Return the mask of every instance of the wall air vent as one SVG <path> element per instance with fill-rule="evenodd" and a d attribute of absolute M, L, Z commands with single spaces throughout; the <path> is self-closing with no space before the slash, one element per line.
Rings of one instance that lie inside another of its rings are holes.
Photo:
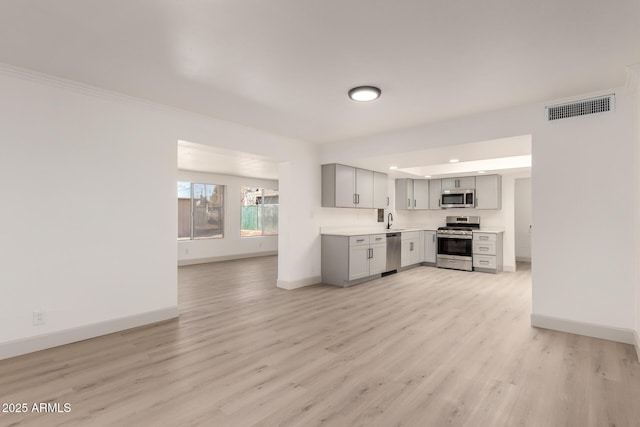
<path fill-rule="evenodd" d="M 615 94 L 610 94 L 608 95 L 585 99 L 568 103 L 554 105 L 546 107 L 547 113 L 547 120 L 550 121 L 573 117 L 581 116 L 590 114 L 613 111 L 614 109 Z"/>

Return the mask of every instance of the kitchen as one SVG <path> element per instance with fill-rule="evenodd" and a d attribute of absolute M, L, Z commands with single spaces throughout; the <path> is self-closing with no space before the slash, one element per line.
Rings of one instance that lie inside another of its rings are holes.
<path fill-rule="evenodd" d="M 496 273 L 504 270 L 515 271 L 514 235 L 514 179 L 529 176 L 529 170 L 503 171 L 507 185 L 502 186 L 503 175 L 484 172 L 475 176 L 438 179 L 425 179 L 389 178 L 388 183 L 373 184 L 374 193 L 380 192 L 381 208 L 377 210 L 378 226 L 346 225 L 322 227 L 322 282 L 342 286 L 349 286 L 400 270 L 422 265 L 426 265 L 470 271 L 482 271 Z M 344 177 L 334 178 L 342 185 L 331 187 L 332 179 L 337 174 L 352 173 L 355 180 L 355 169 L 344 165 L 323 165 L 323 208 L 335 207 L 345 183 Z M 363 182 L 366 178 L 366 171 L 359 168 L 357 175 Z M 503 235 L 507 235 L 508 247 L 503 258 Z M 455 197 L 468 199 L 463 206 L 457 206 Z M 371 198 L 360 195 L 352 198 L 365 203 Z M 366 191 L 372 188 L 361 185 L 359 191 Z M 449 182 L 460 189 L 448 189 Z M 394 245 L 401 247 L 399 251 L 391 250 Z M 481 215 L 487 219 L 487 224 L 481 222 Z M 392 253 L 398 253 L 395 263 Z M 503 210 L 502 201 L 503 197 L 506 203 Z M 486 190 L 484 181 L 490 184 Z M 396 239 L 402 243 L 391 243 Z M 427 202 L 420 202 L 421 196 Z"/>

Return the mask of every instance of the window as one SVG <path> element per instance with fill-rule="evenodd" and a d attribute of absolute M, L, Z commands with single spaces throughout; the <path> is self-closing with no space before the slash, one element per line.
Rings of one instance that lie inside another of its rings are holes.
<path fill-rule="evenodd" d="M 224 186 L 220 185 L 184 182 L 178 182 L 178 240 L 185 240 L 207 238 L 223 238 L 224 234 Z"/>
<path fill-rule="evenodd" d="M 278 235 L 278 208 L 279 198 L 278 191 L 274 190 L 252 187 L 241 187 L 241 237 L 261 236 Z"/>

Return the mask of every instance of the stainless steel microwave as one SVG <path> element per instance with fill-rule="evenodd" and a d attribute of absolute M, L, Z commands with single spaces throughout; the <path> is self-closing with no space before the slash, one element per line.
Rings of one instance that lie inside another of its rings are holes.
<path fill-rule="evenodd" d="M 441 194 L 440 205 L 441 208 L 475 208 L 475 189 L 454 189 L 452 190 L 443 190 Z"/>

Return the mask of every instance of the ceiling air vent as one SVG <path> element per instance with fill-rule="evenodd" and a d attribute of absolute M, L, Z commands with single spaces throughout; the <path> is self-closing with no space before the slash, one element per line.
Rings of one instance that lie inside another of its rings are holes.
<path fill-rule="evenodd" d="M 546 107 L 547 111 L 547 120 L 550 121 L 573 117 L 581 116 L 590 114 L 613 111 L 614 107 L 615 95 L 613 94 L 576 101 L 568 103 L 554 105 Z"/>

